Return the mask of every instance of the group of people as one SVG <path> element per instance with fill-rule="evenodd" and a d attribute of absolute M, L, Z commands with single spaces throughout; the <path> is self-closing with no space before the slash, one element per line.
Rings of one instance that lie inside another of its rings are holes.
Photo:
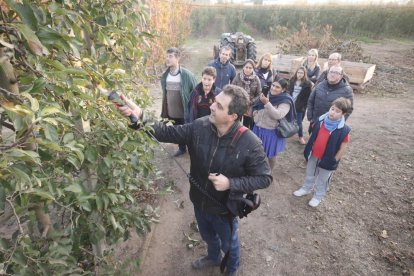
<path fill-rule="evenodd" d="M 330 179 L 346 149 L 349 139 L 350 128 L 344 123 L 353 108 L 353 94 L 340 63 L 341 56 L 337 53 L 331 54 L 328 60 L 328 69 L 322 72 L 318 63 L 318 50 L 310 49 L 305 63 L 298 69 L 290 80 L 280 78 L 273 68 L 271 54 L 264 54 L 256 64 L 253 60 L 247 59 L 239 73 L 230 62 L 232 51 L 227 45 L 220 49 L 219 57 L 207 65 L 202 72 L 201 82 L 197 84 L 196 79 L 190 71 L 180 66 L 180 51 L 176 48 L 168 48 L 166 57 L 167 71 L 161 76 L 162 98 L 162 108 L 161 117 L 173 120 L 173 125 L 167 125 L 147 117 L 144 111 L 131 101 L 123 97 L 128 105 L 117 107 L 124 116 L 134 116 L 140 119 L 131 127 L 138 128 L 143 124 L 152 123 L 153 134 L 159 141 L 178 144 L 178 149 L 174 156 L 184 155 L 188 149 L 191 161 L 190 172 L 190 195 L 201 236 L 208 246 L 207 255 L 191 263 L 193 268 L 200 269 L 210 266 L 219 266 L 223 258 L 223 253 L 228 253 L 225 263 L 227 275 L 236 275 L 240 262 L 240 246 L 237 233 L 238 223 L 237 217 L 229 215 L 229 210 L 225 207 L 227 199 L 235 194 L 244 194 L 268 187 L 273 181 L 272 171 L 277 154 L 285 150 L 286 139 L 278 135 L 277 126 L 282 118 L 296 119 L 299 125 L 298 138 L 299 143 L 305 145 L 304 154 L 307 164 L 305 181 L 301 188 L 293 192 L 293 196 L 303 196 L 315 190 L 309 205 L 316 208 L 327 192 Z M 302 123 L 305 113 L 310 124 L 308 142 L 304 140 Z M 240 131 L 244 128 L 252 131 Z"/>

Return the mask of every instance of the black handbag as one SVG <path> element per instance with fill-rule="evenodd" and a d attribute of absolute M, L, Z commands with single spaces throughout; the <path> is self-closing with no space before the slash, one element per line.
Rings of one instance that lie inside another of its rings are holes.
<path fill-rule="evenodd" d="M 279 124 L 277 127 L 278 135 L 279 137 L 288 138 L 298 133 L 299 127 L 295 118 L 290 122 L 285 118 L 281 118 L 283 119 L 279 120 Z"/>
<path fill-rule="evenodd" d="M 292 137 L 294 135 L 298 133 L 299 127 L 297 123 L 297 121 L 295 105 L 292 99 L 291 99 L 290 103 L 291 109 L 289 113 L 291 114 L 290 119 L 291 120 L 286 120 L 286 116 L 283 118 L 279 120 L 279 124 L 277 127 L 277 133 L 279 137 L 286 138 Z"/>

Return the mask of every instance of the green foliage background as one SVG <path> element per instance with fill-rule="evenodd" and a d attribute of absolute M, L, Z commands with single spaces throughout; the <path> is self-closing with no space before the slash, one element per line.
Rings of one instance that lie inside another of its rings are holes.
<path fill-rule="evenodd" d="M 133 194 L 148 189 L 152 184 L 153 174 L 151 140 L 143 131 L 130 131 L 127 126 L 129 122 L 121 117 L 102 92 L 106 90 L 121 90 L 144 107 L 150 102 L 145 88 L 144 61 L 149 50 L 148 42 L 152 37 L 148 24 L 148 8 L 143 1 L 130 0 L 120 1 L 19 1 L 7 0 L 2 5 L 0 36 L 2 50 L 8 49 L 10 62 L 3 55 L 0 69 L 6 73 L 7 64 L 12 64 L 18 82 L 19 93 L 12 93 L 1 87 L 0 100 L 0 121 L 13 126 L 13 135 L 9 136 L 2 133 L 0 144 L 0 218 L 8 212 L 12 214 L 7 224 L 12 232 L 2 235 L 0 239 L 0 275 L 80 275 L 95 274 L 97 267 L 106 273 L 112 274 L 122 268 L 110 256 L 110 251 L 97 252 L 92 249 L 104 243 L 109 246 L 127 238 L 131 228 L 142 234 L 149 230 L 150 224 L 154 217 L 154 210 L 137 201 Z M 44 235 L 38 233 L 45 229 L 35 227 L 39 222 L 33 210 L 34 206 L 43 206 L 43 212 L 51 215 L 52 229 Z"/>
<path fill-rule="evenodd" d="M 250 35 L 254 35 L 258 32 L 269 38 L 273 38 L 273 33 L 277 26 L 287 27 L 290 31 L 295 31 L 299 30 L 301 22 L 305 22 L 310 29 L 319 26 L 332 25 L 335 34 L 359 36 L 365 36 L 379 38 L 414 38 L 414 5 L 400 6 L 311 6 L 306 7 L 298 6 L 258 6 L 248 7 L 247 6 L 230 6 L 210 7 L 199 7 L 193 10 L 191 17 L 193 29 L 193 35 L 204 34 L 207 29 L 212 29 L 211 24 L 224 26 L 225 32 L 230 32 L 243 31 Z"/>

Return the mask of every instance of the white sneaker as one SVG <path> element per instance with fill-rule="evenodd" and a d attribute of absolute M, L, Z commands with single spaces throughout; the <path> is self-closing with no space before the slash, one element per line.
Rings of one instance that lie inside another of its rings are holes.
<path fill-rule="evenodd" d="M 316 207 L 320 204 L 321 200 L 315 199 L 317 198 L 312 198 L 309 202 L 308 204 L 312 207 Z"/>
<path fill-rule="evenodd" d="M 300 188 L 300 189 L 294 192 L 293 191 L 293 195 L 298 197 L 306 195 L 310 193 L 310 191 L 308 191 L 302 188 Z"/>

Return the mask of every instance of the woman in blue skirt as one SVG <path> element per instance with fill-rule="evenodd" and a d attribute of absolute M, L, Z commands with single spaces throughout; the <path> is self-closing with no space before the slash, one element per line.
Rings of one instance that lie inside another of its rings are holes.
<path fill-rule="evenodd" d="M 271 169 L 273 169 L 275 162 L 275 158 L 277 154 L 285 150 L 286 139 L 277 135 L 277 128 L 280 119 L 293 114 L 289 114 L 293 111 L 293 100 L 286 90 L 289 83 L 284 79 L 280 79 L 277 81 L 273 82 L 267 97 L 261 93 L 259 100 L 253 105 L 253 117 L 255 125 L 254 126 L 253 131 L 261 140 L 268 158 Z"/>

